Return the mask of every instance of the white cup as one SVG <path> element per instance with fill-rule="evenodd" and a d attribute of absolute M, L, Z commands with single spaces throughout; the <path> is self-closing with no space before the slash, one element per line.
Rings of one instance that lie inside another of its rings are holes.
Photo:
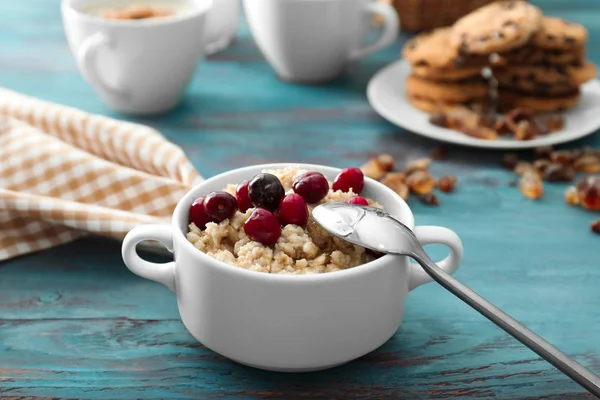
<path fill-rule="evenodd" d="M 206 37 L 205 54 L 207 55 L 216 53 L 226 48 L 236 38 L 240 16 L 240 0 L 214 0 L 213 5 L 208 14 L 207 19 Z"/>
<path fill-rule="evenodd" d="M 403 320 L 405 298 L 409 291 L 432 280 L 421 267 L 409 261 L 408 257 L 388 254 L 366 264 L 340 271 L 313 275 L 288 275 L 261 273 L 227 264 L 212 258 L 195 247 L 186 238 L 190 205 L 196 198 L 224 188 L 229 183 L 236 184 L 266 169 L 285 168 L 287 164 L 266 164 L 238 169 L 216 176 L 197 185 L 180 200 L 174 211 L 171 225 L 147 225 L 138 227 L 129 232 L 123 241 L 122 256 L 127 267 L 139 276 L 159 282 L 175 292 L 181 318 L 188 331 L 205 346 L 235 361 L 258 368 L 277 371 L 296 372 L 324 369 L 347 362 L 375 350 L 394 335 Z M 460 238 L 448 228 L 432 226 L 414 227 L 414 217 L 408 205 L 393 191 L 377 181 L 366 178 L 363 194 L 383 205 L 386 210 L 412 229 L 422 244 L 440 243 L 450 247 L 450 255 L 437 264 L 447 272 L 452 274 L 459 266 L 463 250 Z M 153 263 L 142 259 L 136 252 L 136 244 L 149 240 L 161 241 L 174 255 L 174 261 L 162 264 Z M 321 172 L 331 181 L 339 173 L 339 169 L 319 165 L 297 164 L 299 168 Z"/>
<path fill-rule="evenodd" d="M 64 27 L 69 47 L 76 59 L 81 73 L 92 86 L 105 103 L 120 112 L 131 114 L 153 114 L 162 113 L 175 107 L 179 102 L 203 54 L 205 19 L 207 13 L 212 5 L 212 0 L 187 0 L 190 9 L 170 17 L 135 20 L 115 20 L 102 18 L 85 12 L 89 7 L 112 3 L 100 0 L 62 0 L 61 8 Z"/>
<path fill-rule="evenodd" d="M 252 35 L 257 45 L 280 79 L 302 83 L 314 83 L 328 81 L 338 76 L 349 62 L 365 57 L 392 44 L 397 37 L 398 31 L 398 18 L 395 9 L 389 5 L 369 0 L 244 0 L 244 9 Z M 375 41 L 365 46 L 363 42 L 373 14 L 379 14 L 383 20 L 382 32 Z"/>

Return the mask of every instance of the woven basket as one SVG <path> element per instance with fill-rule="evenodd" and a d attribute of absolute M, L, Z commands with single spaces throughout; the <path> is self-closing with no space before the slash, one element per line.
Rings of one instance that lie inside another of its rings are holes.
<path fill-rule="evenodd" d="M 497 0 L 394 0 L 393 4 L 399 15 L 401 30 L 409 32 L 416 32 L 451 25 L 457 20 L 463 16 L 480 7 Z"/>

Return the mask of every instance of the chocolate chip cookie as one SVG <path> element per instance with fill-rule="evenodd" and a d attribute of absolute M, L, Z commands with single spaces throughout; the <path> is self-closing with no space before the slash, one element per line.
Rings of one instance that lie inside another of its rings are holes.
<path fill-rule="evenodd" d="M 543 17 L 541 23 L 540 28 L 532 37 L 532 42 L 535 46 L 546 49 L 558 49 L 565 50 L 583 47 L 587 40 L 588 34 L 587 30 L 583 25 L 572 23 L 561 18 L 551 17 Z"/>
<path fill-rule="evenodd" d="M 518 0 L 504 0 L 494 2 L 480 8 L 456 21 L 452 28 L 450 42 L 454 48 L 458 48 L 460 52 L 470 54 L 488 54 L 506 51 L 519 47 L 527 43 L 533 34 L 539 30 L 543 14 L 539 8 L 524 1 Z"/>
<path fill-rule="evenodd" d="M 596 65 L 586 60 L 583 65 L 579 66 L 565 65 L 567 66 L 531 66 L 525 65 L 515 66 L 511 66 L 507 68 L 499 67 L 493 68 L 494 76 L 504 76 L 505 79 L 526 80 L 538 83 L 551 84 L 568 84 L 572 86 L 578 86 L 596 77 L 597 73 L 597 69 Z"/>
<path fill-rule="evenodd" d="M 571 108 L 578 104 L 580 97 L 580 91 L 567 95 L 547 97 L 549 96 L 543 96 L 527 95 L 506 90 L 498 90 L 498 96 L 499 104 L 503 110 L 519 107 L 527 108 L 537 113 L 552 112 L 560 112 Z"/>
<path fill-rule="evenodd" d="M 551 65 L 583 65 L 585 58 L 585 49 L 583 46 L 567 50 L 559 49 L 543 49 L 533 45 L 530 44 L 507 52 L 499 53 L 497 57 L 492 57 L 493 65 L 542 65 L 546 66 Z"/>
<path fill-rule="evenodd" d="M 538 82 L 521 77 L 507 74 L 498 73 L 494 75 L 494 77 L 498 83 L 499 88 L 531 95 L 548 96 L 553 96 L 571 94 L 578 90 L 578 86 L 573 86 L 567 82 L 549 83 Z"/>
<path fill-rule="evenodd" d="M 487 57 L 472 57 L 461 55 L 455 47 L 450 46 L 450 28 L 445 27 L 436 29 L 430 32 L 418 35 L 407 42 L 404 46 L 401 55 L 415 67 L 448 68 L 459 68 L 471 66 L 479 66 L 484 65 L 487 61 Z"/>
<path fill-rule="evenodd" d="M 438 68 L 422 66 L 416 66 L 412 68 L 414 75 L 419 77 L 435 81 L 447 82 L 464 80 L 470 78 L 481 76 L 482 67 L 449 68 Z"/>
<path fill-rule="evenodd" d="M 482 99 L 471 99 L 467 101 L 461 102 L 442 101 L 436 100 L 429 98 L 416 95 L 412 96 L 410 94 L 407 98 L 411 105 L 416 108 L 426 113 L 432 114 L 440 111 L 441 108 L 449 106 L 472 106 L 476 104 L 484 104 L 486 100 Z"/>
<path fill-rule="evenodd" d="M 406 81 L 406 91 L 409 96 L 418 96 L 431 99 L 438 99 L 442 101 L 457 102 L 464 102 L 469 101 L 475 98 L 486 98 L 489 94 L 489 87 L 487 81 L 482 78 L 476 78 L 454 82 L 436 82 L 421 78 L 415 75 L 410 75 Z"/>

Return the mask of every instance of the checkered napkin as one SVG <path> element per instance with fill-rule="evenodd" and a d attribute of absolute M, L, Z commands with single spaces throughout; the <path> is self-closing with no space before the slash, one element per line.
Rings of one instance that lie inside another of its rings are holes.
<path fill-rule="evenodd" d="M 71 241 L 83 235 L 94 234 L 120 239 L 131 229 L 139 224 L 156 223 L 168 223 L 175 205 L 190 187 L 202 179 L 180 148 L 169 142 L 158 132 L 146 126 L 121 121 L 42 101 L 0 88 L 0 260 L 40 250 Z"/>

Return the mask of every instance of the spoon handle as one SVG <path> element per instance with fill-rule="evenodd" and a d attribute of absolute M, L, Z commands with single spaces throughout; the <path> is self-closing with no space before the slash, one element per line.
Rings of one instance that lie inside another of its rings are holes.
<path fill-rule="evenodd" d="M 600 378 L 529 329 L 469 288 L 448 274 L 440 268 L 423 252 L 411 255 L 423 268 L 429 276 L 449 291 L 529 348 L 597 397 L 600 398 Z"/>

